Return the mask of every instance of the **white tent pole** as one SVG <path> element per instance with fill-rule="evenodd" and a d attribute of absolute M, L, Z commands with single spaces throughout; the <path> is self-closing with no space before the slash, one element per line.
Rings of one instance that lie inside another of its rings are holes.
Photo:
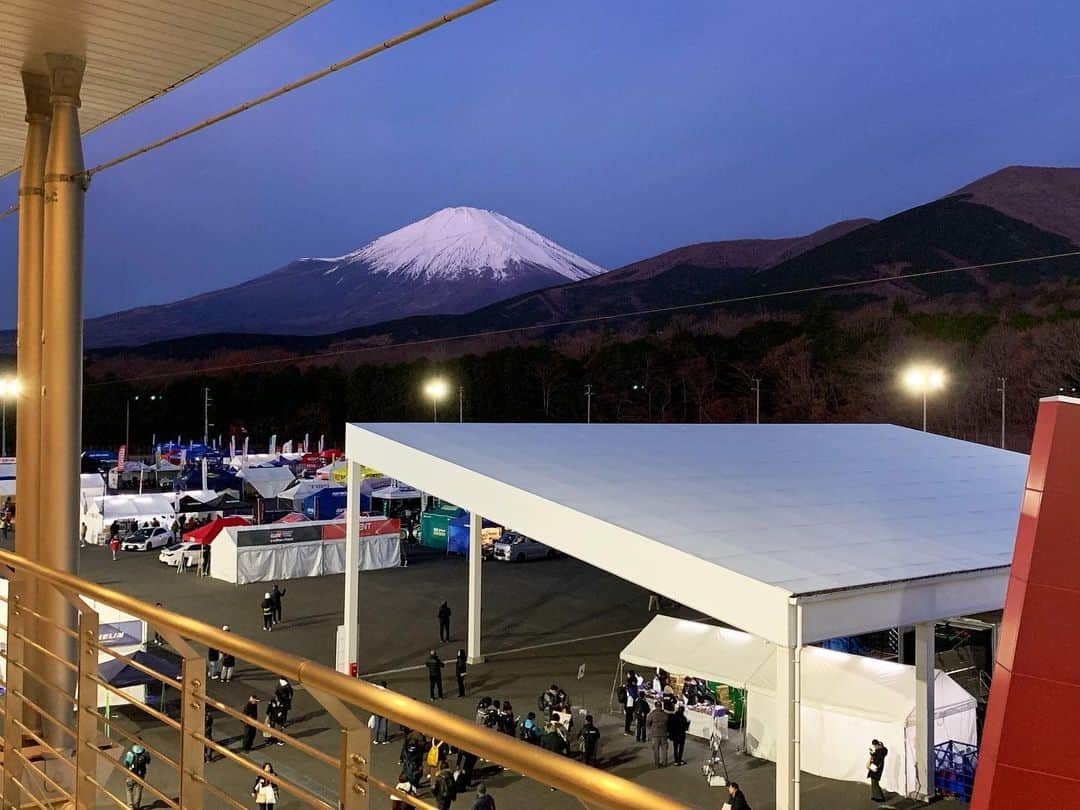
<path fill-rule="evenodd" d="M 345 583 L 344 634 L 347 665 L 358 664 L 358 630 L 359 566 L 360 562 L 359 533 L 360 490 L 362 480 L 362 471 L 359 464 L 351 460 L 348 465 L 345 549 Z"/>
<path fill-rule="evenodd" d="M 917 624 L 915 628 L 915 679 L 916 771 L 918 783 L 918 799 L 928 800 L 935 795 L 934 772 L 934 741 L 933 737 L 935 710 L 935 622 Z"/>
<path fill-rule="evenodd" d="M 469 514 L 468 587 L 468 613 L 467 658 L 468 663 L 480 663 L 484 661 L 481 651 L 482 572 L 482 529 L 483 517 L 475 510 L 471 510 Z"/>

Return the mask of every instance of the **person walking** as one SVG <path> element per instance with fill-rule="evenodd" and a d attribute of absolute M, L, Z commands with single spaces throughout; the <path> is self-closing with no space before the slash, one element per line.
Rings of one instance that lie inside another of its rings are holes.
<path fill-rule="evenodd" d="M 636 742 L 645 743 L 647 738 L 646 733 L 646 721 L 650 711 L 649 704 L 643 693 L 639 692 L 634 704 L 633 710 L 636 723 L 636 732 L 635 736 Z"/>
<path fill-rule="evenodd" d="M 266 725 L 275 730 L 279 731 L 283 729 L 283 725 L 284 715 L 282 703 L 276 694 L 269 700 L 266 711 Z M 285 746 L 284 742 L 280 737 L 276 737 L 268 732 L 263 732 L 268 745 L 275 743 L 280 746 Z"/>
<path fill-rule="evenodd" d="M 600 732 L 594 724 L 594 720 L 592 714 L 587 714 L 585 718 L 585 722 L 579 730 L 575 738 L 581 742 L 583 759 L 583 763 L 587 765 L 595 765 L 597 756 L 600 739 Z"/>
<path fill-rule="evenodd" d="M 437 698 L 441 700 L 444 696 L 442 681 L 442 671 L 444 664 L 439 657 L 435 650 L 431 650 L 426 665 L 429 681 L 430 699 L 435 701 L 437 692 Z"/>
<path fill-rule="evenodd" d="M 632 673 L 628 676 L 626 684 L 620 685 L 617 692 L 617 696 L 622 706 L 624 713 L 624 736 L 633 736 L 631 729 L 634 718 L 634 705 L 636 701 L 638 692 L 637 688 L 636 679 Z"/>
<path fill-rule="evenodd" d="M 465 697 L 465 678 L 467 671 L 467 658 L 465 649 L 459 649 L 455 663 L 455 674 L 458 690 L 458 697 Z"/>
<path fill-rule="evenodd" d="M 673 761 L 676 766 L 681 766 L 686 764 L 683 758 L 687 733 L 690 723 L 683 706 L 679 705 L 668 718 L 668 736 L 671 740 L 672 744 Z"/>
<path fill-rule="evenodd" d="M 293 688 L 287 679 L 283 678 L 279 678 L 278 685 L 275 690 L 275 695 L 279 701 L 282 707 L 281 720 L 281 727 L 284 728 L 288 721 L 288 717 L 292 707 L 294 692 Z"/>
<path fill-rule="evenodd" d="M 432 792 L 436 802 L 436 807 L 440 810 L 450 810 L 451 806 L 457 795 L 455 781 L 452 773 L 444 761 L 432 780 Z"/>
<path fill-rule="evenodd" d="M 477 795 L 472 804 L 471 810 L 496 810 L 496 804 L 492 796 L 488 793 L 487 788 L 485 783 L 481 781 L 477 787 Z"/>
<path fill-rule="evenodd" d="M 204 735 L 207 741 L 213 742 L 214 717 L 211 709 L 207 708 L 204 715 Z M 213 761 L 213 749 L 208 745 L 204 747 L 204 762 L 208 763 Z"/>
<path fill-rule="evenodd" d="M 727 804 L 730 810 L 751 810 L 750 806 L 747 801 L 740 787 L 738 782 L 729 782 L 728 787 L 728 792 L 730 801 Z"/>
<path fill-rule="evenodd" d="M 447 642 L 451 640 L 450 627 L 450 619 L 453 612 L 445 600 L 441 605 L 437 613 L 439 625 L 439 629 L 440 641 Z"/>
<path fill-rule="evenodd" d="M 151 760 L 150 756 L 142 746 L 136 742 L 125 754 L 123 763 L 128 774 L 125 781 L 126 799 L 130 810 L 139 810 L 142 801 L 143 785 L 141 780 L 145 781 L 147 770 Z"/>
<path fill-rule="evenodd" d="M 235 657 L 231 652 L 223 650 L 221 653 L 221 661 L 220 680 L 224 683 L 230 683 L 235 665 Z M 227 624 L 222 627 L 224 632 L 230 632 L 230 628 Z"/>
<path fill-rule="evenodd" d="M 389 728 L 389 723 L 387 718 L 376 714 L 372 714 L 368 722 L 369 727 L 374 733 L 373 741 L 375 745 L 390 743 Z M 386 680 L 377 683 L 378 688 L 385 690 L 388 688 Z"/>
<path fill-rule="evenodd" d="M 80 529 L 80 548 L 85 548 L 86 544 L 86 540 L 88 529 L 87 524 L 83 522 Z"/>
<path fill-rule="evenodd" d="M 208 674 L 208 679 L 217 679 L 220 677 L 221 655 L 220 649 L 212 648 L 208 648 L 207 654 Z"/>
<path fill-rule="evenodd" d="M 279 589 L 278 585 L 275 583 L 272 588 L 270 595 L 272 610 L 272 618 L 273 624 L 281 623 L 283 612 L 282 601 L 287 589 Z"/>
<path fill-rule="evenodd" d="M 245 721 L 243 731 L 242 750 L 245 752 L 250 752 L 254 745 L 256 728 Z M 259 700 L 255 694 L 252 694 L 243 708 L 242 712 L 245 717 L 257 721 Z"/>
<path fill-rule="evenodd" d="M 263 623 L 263 631 L 272 631 L 274 610 L 270 592 L 265 592 L 264 597 L 261 603 L 261 608 Z"/>
<path fill-rule="evenodd" d="M 278 795 L 278 789 L 276 784 L 270 777 L 274 775 L 274 770 L 270 762 L 265 762 L 262 768 L 263 772 L 257 777 L 253 786 L 251 795 L 255 800 L 259 810 L 273 810 L 276 804 Z"/>
<path fill-rule="evenodd" d="M 120 541 L 118 536 L 114 534 L 111 537 L 108 544 L 112 554 L 112 561 L 117 561 L 117 555 L 120 549 Z"/>
<path fill-rule="evenodd" d="M 661 701 L 656 701 L 653 709 L 646 718 L 646 736 L 653 753 L 654 766 L 658 768 L 666 767 L 668 763 L 668 720 L 669 716 L 663 709 Z"/>
<path fill-rule="evenodd" d="M 871 743 L 867 765 L 867 774 L 871 788 L 870 797 L 872 801 L 883 802 L 887 799 L 880 785 L 880 781 L 884 771 L 884 765 L 888 750 L 880 740 L 874 739 Z"/>

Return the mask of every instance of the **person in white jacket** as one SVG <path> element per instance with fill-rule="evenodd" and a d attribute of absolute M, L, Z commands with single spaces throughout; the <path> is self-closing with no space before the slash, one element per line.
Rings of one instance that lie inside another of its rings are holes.
<path fill-rule="evenodd" d="M 278 794 L 278 787 L 269 777 L 274 771 L 271 763 L 267 762 L 262 766 L 263 773 L 257 777 L 252 789 L 252 796 L 255 800 L 259 810 L 274 810 Z"/>

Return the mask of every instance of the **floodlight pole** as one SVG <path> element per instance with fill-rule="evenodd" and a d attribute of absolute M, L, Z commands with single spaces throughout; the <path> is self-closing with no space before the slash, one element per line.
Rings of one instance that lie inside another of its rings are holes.
<path fill-rule="evenodd" d="M 587 403 L 587 423 L 591 423 L 591 401 L 593 394 L 593 386 L 590 384 L 586 384 L 585 388 L 585 392 Z"/>
<path fill-rule="evenodd" d="M 761 379 L 757 377 L 752 378 L 753 389 L 755 393 L 755 423 L 760 425 L 760 387 Z"/>
<path fill-rule="evenodd" d="M 463 407 L 464 387 L 459 385 L 458 394 L 459 392 L 459 423 L 463 423 Z"/>
<path fill-rule="evenodd" d="M 1003 376 L 1000 379 L 1001 384 L 998 390 L 1000 393 L 1000 405 L 1001 427 L 1000 445 L 1003 450 L 1005 447 L 1006 420 L 1006 384 L 1007 378 Z"/>
<path fill-rule="evenodd" d="M 922 388 L 922 428 L 923 432 L 927 432 L 927 389 L 925 385 Z"/>

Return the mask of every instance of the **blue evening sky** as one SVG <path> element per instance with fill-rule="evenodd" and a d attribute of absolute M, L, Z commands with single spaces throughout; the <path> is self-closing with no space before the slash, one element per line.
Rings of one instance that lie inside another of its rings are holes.
<path fill-rule="evenodd" d="M 1075 36 L 1080 10 L 1075 2 L 796 0 L 501 0 L 497 5 L 222 125 L 96 177 L 87 199 L 86 314 L 179 298 L 252 278 L 300 256 L 339 255 L 444 206 L 469 205 L 500 210 L 603 266 L 614 267 L 690 242 L 750 236 L 774 237 L 806 232 L 841 218 L 886 215 L 936 197 L 1007 164 L 1080 165 L 1080 57 Z M 89 166 L 342 58 L 454 6 L 455 0 L 334 0 L 328 6 L 214 71 L 85 139 Z M 16 221 L 0 222 L 0 326 L 15 322 Z M 15 179 L 0 182 L 0 208 L 15 199 Z"/>

